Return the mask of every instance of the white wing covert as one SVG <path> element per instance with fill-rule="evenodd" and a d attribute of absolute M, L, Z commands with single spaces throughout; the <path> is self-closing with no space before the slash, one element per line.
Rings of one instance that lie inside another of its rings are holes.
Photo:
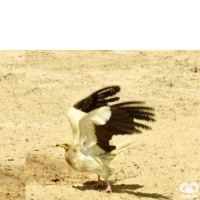
<path fill-rule="evenodd" d="M 78 145 L 80 141 L 80 134 L 79 125 L 79 121 L 82 117 L 86 115 L 87 114 L 73 107 L 71 108 L 70 108 L 67 114 L 68 120 L 69 120 L 73 135 L 73 144 Z"/>
<path fill-rule="evenodd" d="M 110 107 L 109 106 L 105 106 L 100 108 L 99 108 L 92 111 L 87 114 L 83 117 L 81 119 L 79 123 L 80 131 L 80 144 L 82 149 L 91 153 L 98 154 L 105 153 L 105 151 L 95 144 L 97 144 L 97 137 L 95 133 L 95 125 L 97 125 L 97 126 L 106 124 L 106 122 L 110 119 L 111 115 Z"/>

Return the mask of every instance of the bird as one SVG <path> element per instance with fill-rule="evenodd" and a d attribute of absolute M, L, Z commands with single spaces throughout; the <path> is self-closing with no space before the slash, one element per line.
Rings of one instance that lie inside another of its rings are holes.
<path fill-rule="evenodd" d="M 112 193 L 112 188 L 110 182 L 108 180 L 112 173 L 109 164 L 116 156 L 119 153 L 134 142 L 134 139 L 132 138 L 117 145 L 111 145 L 110 142 L 114 135 L 129 135 L 142 133 L 142 129 L 147 130 L 151 130 L 150 126 L 141 122 L 142 121 L 152 122 L 155 121 L 155 112 L 154 108 L 145 105 L 145 101 L 128 101 L 115 103 L 121 98 L 113 96 L 120 91 L 120 86 L 116 85 L 106 87 L 94 92 L 85 98 L 74 104 L 68 111 L 67 115 L 73 134 L 73 141 L 69 142 L 64 142 L 57 145 L 65 149 L 65 160 L 74 170 L 82 172 L 92 172 L 98 175 L 98 180 L 96 185 L 95 183 L 95 188 L 101 187 L 101 177 L 106 181 L 106 189 L 102 191 Z"/>

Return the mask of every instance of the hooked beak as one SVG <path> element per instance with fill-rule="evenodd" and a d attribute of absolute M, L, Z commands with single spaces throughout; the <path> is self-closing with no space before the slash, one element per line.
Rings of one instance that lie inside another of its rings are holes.
<path fill-rule="evenodd" d="M 60 144 L 56 144 L 55 148 L 56 147 L 61 147 L 65 149 L 66 149 L 66 146 L 62 143 Z"/>

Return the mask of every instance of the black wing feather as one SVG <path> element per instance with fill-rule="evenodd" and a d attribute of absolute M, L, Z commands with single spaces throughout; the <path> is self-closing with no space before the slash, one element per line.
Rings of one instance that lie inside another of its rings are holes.
<path fill-rule="evenodd" d="M 118 86 L 109 86 L 111 87 L 106 87 L 95 92 L 90 95 L 84 99 L 76 103 L 73 107 L 78 109 L 82 111 L 87 113 L 95 109 L 99 108 L 103 106 L 107 106 L 108 105 L 107 103 L 119 100 L 119 97 L 109 98 L 108 97 L 112 96 L 119 92 L 120 91 L 120 87 Z"/>
<path fill-rule="evenodd" d="M 151 127 L 137 121 L 136 123 L 136 120 L 150 121 L 155 121 L 154 116 L 155 118 L 154 109 L 152 108 L 144 105 L 143 106 L 144 102 L 140 102 L 136 101 L 138 102 L 128 102 L 120 103 L 113 105 L 110 106 L 111 112 L 112 113 L 110 118 L 105 125 L 101 125 L 99 126 L 95 125 L 95 129 L 96 131 L 95 133 L 97 137 L 97 145 L 101 148 L 105 150 L 107 152 L 111 151 L 116 148 L 115 146 L 111 146 L 109 145 L 109 141 L 111 140 L 113 135 L 121 135 L 138 133 L 142 133 L 142 129 L 149 130 L 152 128 Z"/>

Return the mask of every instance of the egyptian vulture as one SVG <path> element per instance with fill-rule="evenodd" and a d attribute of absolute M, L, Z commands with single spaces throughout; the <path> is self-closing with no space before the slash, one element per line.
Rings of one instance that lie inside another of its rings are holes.
<path fill-rule="evenodd" d="M 147 125 L 137 121 L 139 120 L 148 121 L 155 121 L 154 116 L 154 109 L 145 105 L 143 101 L 135 101 L 125 102 L 109 105 L 108 103 L 119 100 L 119 97 L 111 97 L 120 91 L 120 86 L 109 86 L 111 87 L 106 87 L 97 91 L 80 101 L 70 108 L 67 115 L 70 123 L 73 134 L 73 142 L 65 142 L 58 145 L 65 149 L 65 160 L 74 170 L 84 172 L 92 172 L 98 174 L 98 180 L 96 186 L 96 188 L 100 186 L 100 177 L 105 179 L 107 186 L 105 192 L 112 192 L 111 186 L 108 179 L 111 174 L 111 169 L 107 166 L 113 158 L 123 149 L 135 141 L 132 139 L 118 145 L 114 146 L 109 143 L 113 136 L 114 135 L 120 135 L 142 133 L 141 129 L 152 129 Z"/>

